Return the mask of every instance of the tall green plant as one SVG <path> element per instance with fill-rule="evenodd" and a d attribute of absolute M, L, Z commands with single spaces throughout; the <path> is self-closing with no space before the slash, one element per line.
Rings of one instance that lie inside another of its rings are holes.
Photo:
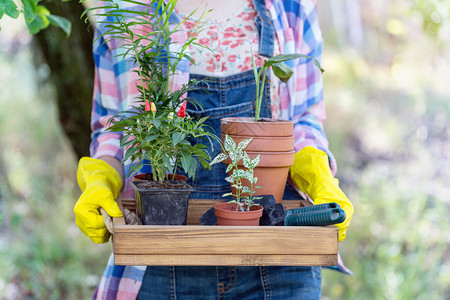
<path fill-rule="evenodd" d="M 191 177 L 195 176 L 198 158 L 203 167 L 208 168 L 210 158 L 205 146 L 199 143 L 192 144 L 191 139 L 218 139 L 215 135 L 206 129 L 205 118 L 197 120 L 186 114 L 186 100 L 199 104 L 194 100 L 183 96 L 197 87 L 198 80 L 191 80 L 176 91 L 174 87 L 174 78 L 180 64 L 193 62 L 187 51 L 190 45 L 202 46 L 195 41 L 207 11 L 203 12 L 184 42 L 174 43 L 174 37 L 185 20 L 181 20 L 177 23 L 171 21 L 177 0 L 151 0 L 147 3 L 142 3 L 131 0 L 124 0 L 120 2 L 138 6 L 144 10 L 127 9 L 120 6 L 117 0 L 104 0 L 105 5 L 89 9 L 82 15 L 87 16 L 88 11 L 97 17 L 97 22 L 102 30 L 101 36 L 108 45 L 117 45 L 116 51 L 119 58 L 126 60 L 130 59 L 134 60 L 139 79 L 136 84 L 139 94 L 140 105 L 133 110 L 119 112 L 110 122 L 109 131 L 122 132 L 124 135 L 120 143 L 126 150 L 123 161 L 142 162 L 133 166 L 131 172 L 136 173 L 143 168 L 143 161 L 149 160 L 153 170 L 154 178 L 160 181 L 168 179 L 168 173 L 175 173 L 180 166 Z"/>

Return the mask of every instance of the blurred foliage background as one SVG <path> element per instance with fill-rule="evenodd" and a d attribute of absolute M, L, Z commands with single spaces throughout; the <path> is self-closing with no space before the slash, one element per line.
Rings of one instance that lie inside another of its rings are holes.
<path fill-rule="evenodd" d="M 323 65 L 328 118 L 325 125 L 331 148 L 338 161 L 338 177 L 344 190 L 355 205 L 355 214 L 346 240 L 339 247 L 345 263 L 355 274 L 350 277 L 324 268 L 323 299 L 450 299 L 450 240 L 449 227 L 450 185 L 450 145 L 449 132 L 450 100 L 450 5 L 447 0 L 321 0 L 319 4 L 322 29 L 325 39 Z M 0 45 L 0 209 L 3 219 L 0 228 L 0 299 L 89 299 L 98 283 L 111 249 L 111 244 L 95 245 L 79 231 L 74 222 L 73 206 L 79 194 L 76 178 L 77 157 L 58 118 L 57 93 L 52 81 L 49 67 L 24 25 L 4 18 L 1 22 Z"/>

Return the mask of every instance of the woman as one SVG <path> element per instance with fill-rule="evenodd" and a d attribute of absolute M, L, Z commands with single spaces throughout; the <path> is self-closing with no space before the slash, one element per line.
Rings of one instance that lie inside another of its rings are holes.
<path fill-rule="evenodd" d="M 251 52 L 257 58 L 263 56 L 269 57 L 279 53 L 300 53 L 320 58 L 322 51 L 322 39 L 317 16 L 317 7 L 314 0 L 296 1 L 266 0 L 229 0 L 225 2 L 218 0 L 207 0 L 207 7 L 214 9 L 208 16 L 206 27 L 198 37 L 198 41 L 214 51 L 212 53 L 202 49 L 191 49 L 195 63 L 184 76 L 199 79 L 209 77 L 208 94 L 201 90 L 191 92 L 190 96 L 203 103 L 203 111 L 197 111 L 192 107 L 188 107 L 188 112 L 195 116 L 208 115 L 211 126 L 220 134 L 219 118 L 226 116 L 253 116 L 253 103 L 242 99 L 254 99 L 255 85 L 251 62 Z M 321 271 L 319 267 L 150 267 L 114 266 L 112 256 L 93 298 L 100 299 L 321 299 Z M 109 235 L 97 210 L 101 206 L 114 218 L 122 215 L 114 200 L 122 189 L 124 169 L 120 162 L 124 153 L 119 147 L 120 134 L 104 132 L 107 119 L 127 106 L 137 96 L 131 65 L 120 62 L 112 49 L 100 39 L 94 45 L 94 54 L 96 65 L 96 76 L 92 119 L 93 139 L 91 146 L 91 158 L 81 158 L 78 171 L 78 181 L 83 192 L 75 207 L 76 221 L 81 230 L 95 242 L 100 243 L 108 241 Z M 339 188 L 337 180 L 332 176 L 336 171 L 335 161 L 328 148 L 328 144 L 322 126 L 325 115 L 320 71 L 309 61 L 298 60 L 293 67 L 294 75 L 287 84 L 280 83 L 273 75 L 264 94 L 261 116 L 294 120 L 294 127 L 296 158 L 290 172 L 294 186 L 309 195 L 315 203 L 338 202 L 346 212 L 348 220 L 338 225 L 340 241 L 344 239 L 353 211 L 351 203 Z M 225 172 L 200 171 L 195 182 L 190 182 L 196 191 L 191 197 L 217 199 L 230 188 L 224 180 Z M 185 18 L 194 6 L 202 5 L 199 0 L 180 0 L 177 4 L 176 18 Z M 182 30 L 189 31 L 197 15 L 193 15 L 183 23 Z M 126 198 L 131 196 L 130 180 L 126 178 L 122 193 Z M 285 197 L 300 197 L 296 190 L 290 187 L 286 191 Z M 126 172 L 130 167 L 125 165 Z"/>

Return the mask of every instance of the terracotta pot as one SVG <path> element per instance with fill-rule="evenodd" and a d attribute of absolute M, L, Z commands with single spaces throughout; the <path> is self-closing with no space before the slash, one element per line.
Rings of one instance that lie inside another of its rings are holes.
<path fill-rule="evenodd" d="M 236 211 L 237 203 L 218 203 L 214 205 L 214 213 L 217 219 L 217 225 L 224 226 L 259 226 L 259 222 L 263 212 L 263 207 L 260 205 L 250 207 L 250 211 Z"/>
<path fill-rule="evenodd" d="M 254 174 L 258 179 L 257 185 L 263 187 L 255 190 L 255 195 L 273 195 L 277 203 L 281 203 L 289 172 L 289 167 L 293 165 L 295 156 L 293 130 L 293 122 L 289 121 L 270 119 L 262 119 L 261 121 L 255 122 L 253 118 L 232 117 L 221 119 L 221 131 L 223 138 L 227 134 L 234 139 L 236 143 L 245 138 L 253 138 L 252 142 L 247 146 L 246 151 L 252 159 L 259 154 L 262 156 L 259 164 L 254 170 Z M 229 160 L 225 160 L 224 163 L 229 163 Z M 241 160 L 240 166 L 243 165 Z"/>
<path fill-rule="evenodd" d="M 264 118 L 257 122 L 254 121 L 254 118 L 246 117 L 232 117 L 228 118 L 221 118 L 221 131 L 223 134 L 234 135 L 247 136 L 254 137 L 252 136 L 279 137 L 288 137 L 293 135 L 293 121 L 280 120 Z"/>
<path fill-rule="evenodd" d="M 144 174 L 133 175 L 133 181 L 154 180 L 153 179 L 152 173 L 146 173 Z M 183 175 L 177 174 L 175 174 L 175 176 L 172 174 L 168 174 L 169 180 L 182 181 L 186 181 L 187 179 L 187 177 Z"/>
<path fill-rule="evenodd" d="M 275 152 L 292 151 L 294 148 L 294 136 L 278 137 L 268 137 L 252 136 L 232 135 L 228 134 L 238 145 L 241 141 L 245 139 L 252 138 L 252 140 L 246 148 L 247 152 L 251 151 L 262 152 Z M 221 135 L 222 142 L 224 142 L 225 136 L 224 132 Z"/>

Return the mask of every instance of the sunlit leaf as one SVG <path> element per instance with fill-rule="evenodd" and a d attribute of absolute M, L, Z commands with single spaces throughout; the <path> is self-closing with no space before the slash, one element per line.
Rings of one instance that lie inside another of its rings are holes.
<path fill-rule="evenodd" d="M 276 63 L 272 65 L 273 71 L 276 76 L 282 81 L 285 83 L 288 81 L 293 74 L 293 70 L 288 66 L 284 63 L 280 62 L 281 63 Z"/>
<path fill-rule="evenodd" d="M 47 16 L 50 21 L 50 23 L 54 26 L 61 28 L 66 34 L 66 36 L 69 36 L 71 32 L 71 22 L 67 19 L 63 17 L 52 15 L 48 15 L 50 16 Z"/>
<path fill-rule="evenodd" d="M 249 168 L 251 161 L 251 160 L 247 153 L 245 152 L 244 151 L 243 157 L 243 161 L 244 167 Z"/>
<path fill-rule="evenodd" d="M 264 63 L 264 67 L 269 67 L 273 65 L 274 64 L 283 62 L 299 58 L 300 57 L 303 55 L 294 53 L 295 54 L 281 54 L 274 56 L 270 58 Z"/>
<path fill-rule="evenodd" d="M 21 0 L 23 5 L 23 9 L 24 15 L 26 22 L 31 22 L 35 17 L 35 15 L 36 5 L 34 0 Z"/>
<path fill-rule="evenodd" d="M 219 153 L 213 160 L 213 161 L 210 162 L 210 165 L 216 164 L 223 161 L 229 157 L 227 155 L 223 153 Z"/>
<path fill-rule="evenodd" d="M 260 154 L 258 154 L 251 162 L 251 167 L 252 165 L 251 169 L 254 169 L 260 162 Z"/>
<path fill-rule="evenodd" d="M 172 141 L 174 146 L 175 146 L 185 138 L 187 136 L 184 133 L 176 132 L 172 135 Z"/>
<path fill-rule="evenodd" d="M 246 139 L 240 142 L 237 147 L 237 150 L 242 151 L 245 149 L 252 140 L 252 138 L 248 138 L 250 139 Z"/>
<path fill-rule="evenodd" d="M 5 7 L 3 3 L 0 3 L 0 19 L 2 18 L 5 12 Z"/>
<path fill-rule="evenodd" d="M 229 176 L 225 178 L 225 182 L 226 181 L 230 183 L 233 183 L 234 181 L 234 179 L 230 176 Z"/>
<path fill-rule="evenodd" d="M 16 5 L 13 0 L 2 0 L 2 4 L 4 5 L 5 13 L 7 15 L 12 18 L 17 19 L 20 13 Z"/>
<path fill-rule="evenodd" d="M 233 139 L 227 135 L 226 134 L 224 142 L 224 146 L 225 150 L 229 152 L 233 152 L 236 148 L 236 145 Z"/>
<path fill-rule="evenodd" d="M 30 22 L 26 22 L 26 24 L 29 30 L 30 34 L 35 34 L 39 32 L 41 30 L 47 28 L 50 24 L 48 17 L 50 14 L 49 10 L 45 7 L 39 4 L 36 8 L 36 14 L 34 19 Z"/>

